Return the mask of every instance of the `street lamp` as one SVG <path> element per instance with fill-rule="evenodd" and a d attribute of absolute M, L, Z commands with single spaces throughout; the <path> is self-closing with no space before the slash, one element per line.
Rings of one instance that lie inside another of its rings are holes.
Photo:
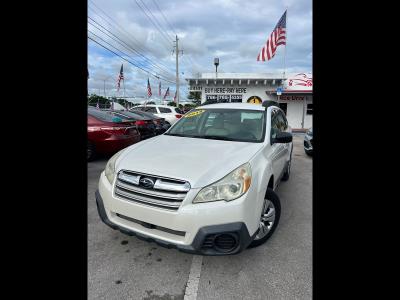
<path fill-rule="evenodd" d="M 109 76 L 104 79 L 103 80 L 104 95 L 105 99 L 106 97 L 106 92 L 105 85 L 106 79 L 107 81 L 110 77 L 111 79 L 111 76 Z"/>
<path fill-rule="evenodd" d="M 219 63 L 219 58 L 214 58 L 214 64 L 216 68 L 216 79 L 217 77 L 217 70 Z"/>

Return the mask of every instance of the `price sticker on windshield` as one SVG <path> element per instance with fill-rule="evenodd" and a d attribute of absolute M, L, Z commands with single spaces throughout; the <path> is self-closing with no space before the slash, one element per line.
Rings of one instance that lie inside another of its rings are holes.
<path fill-rule="evenodd" d="M 188 118 L 192 117 L 197 116 L 205 112 L 205 110 L 198 110 L 191 112 L 185 115 L 184 114 L 184 118 Z"/>

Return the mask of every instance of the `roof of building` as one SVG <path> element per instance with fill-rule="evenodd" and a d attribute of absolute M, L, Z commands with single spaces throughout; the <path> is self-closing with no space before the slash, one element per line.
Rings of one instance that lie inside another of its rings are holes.
<path fill-rule="evenodd" d="M 217 79 L 282 79 L 284 74 L 280 73 L 217 73 Z M 190 78 L 193 79 L 216 79 L 216 73 L 202 73 L 200 78 Z"/>

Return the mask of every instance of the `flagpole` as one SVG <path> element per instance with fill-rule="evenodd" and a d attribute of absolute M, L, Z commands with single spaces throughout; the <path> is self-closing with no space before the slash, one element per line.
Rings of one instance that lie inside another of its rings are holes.
<path fill-rule="evenodd" d="M 123 94 L 124 100 L 125 98 L 125 89 L 124 78 L 123 80 L 123 89 L 124 89 Z"/>
<path fill-rule="evenodd" d="M 284 65 L 283 76 L 282 87 L 286 76 L 286 56 L 287 40 L 287 34 L 288 30 L 287 32 L 288 25 L 287 27 L 288 23 L 288 15 L 287 13 L 288 7 L 286 7 L 286 26 L 285 33 L 286 39 L 285 37 L 286 42 L 285 40 L 284 57 Z"/>

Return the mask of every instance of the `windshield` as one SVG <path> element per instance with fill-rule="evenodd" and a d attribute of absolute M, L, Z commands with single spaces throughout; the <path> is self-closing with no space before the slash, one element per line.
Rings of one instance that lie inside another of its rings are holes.
<path fill-rule="evenodd" d="M 222 109 L 195 109 L 181 118 L 166 134 L 166 135 L 223 140 L 249 142 L 261 142 L 264 140 L 265 132 L 265 112 L 256 110 Z"/>

